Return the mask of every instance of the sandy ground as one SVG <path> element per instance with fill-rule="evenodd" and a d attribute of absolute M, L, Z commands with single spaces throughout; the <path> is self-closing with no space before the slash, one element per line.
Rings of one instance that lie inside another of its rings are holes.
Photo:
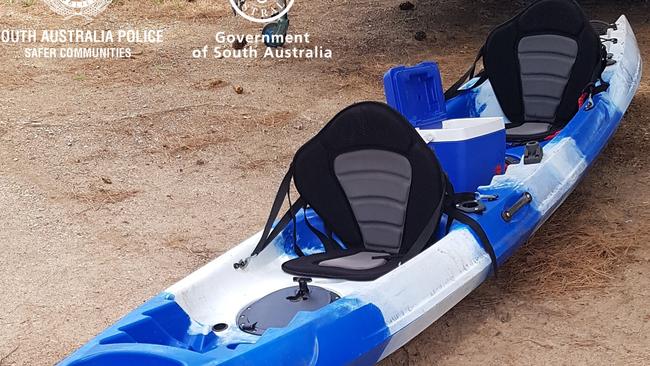
<path fill-rule="evenodd" d="M 258 230 L 265 219 L 276 187 L 293 152 L 344 106 L 359 100 L 382 100 L 381 75 L 392 65 L 431 59 L 439 61 L 447 86 L 464 71 L 490 27 L 517 11 L 517 2 L 473 1 L 417 2 L 415 11 L 398 11 L 399 1 L 334 1 L 296 2 L 291 30 L 311 33 L 314 43 L 334 49 L 334 60 L 190 60 L 190 50 L 210 42 L 216 30 L 257 33 L 256 25 L 232 16 L 224 1 L 118 1 L 88 27 L 99 29 L 129 26 L 165 28 L 163 45 L 139 46 L 133 59 L 108 61 L 27 60 L 19 56 L 17 47 L 0 45 L 0 365 L 52 365 L 135 307 Z M 505 266 L 501 278 L 487 282 L 417 338 L 384 361 L 381 365 L 533 364 L 650 365 L 650 252 L 648 226 L 650 198 L 650 84 L 644 80 L 622 126 L 585 181 L 535 237 Z M 1 28 L 48 28 L 82 26 L 55 16 L 39 1 L 0 1 Z M 592 17 L 613 20 L 622 12 L 630 17 L 646 60 L 650 59 L 649 6 L 617 1 L 586 5 Z M 424 42 L 413 40 L 415 31 L 427 32 Z M 235 94 L 233 86 L 243 86 L 244 94 Z"/>

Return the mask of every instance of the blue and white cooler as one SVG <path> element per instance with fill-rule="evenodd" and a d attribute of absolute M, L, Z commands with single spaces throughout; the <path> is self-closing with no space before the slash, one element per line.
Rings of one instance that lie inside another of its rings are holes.
<path fill-rule="evenodd" d="M 426 129 L 417 129 L 421 136 L 435 152 L 443 168 L 449 177 L 456 192 L 474 192 L 480 186 L 490 184 L 494 175 L 502 174 L 505 170 L 505 160 L 506 138 L 504 122 L 502 117 L 487 117 L 481 118 L 450 119 L 441 122 L 440 128 Z"/>
<path fill-rule="evenodd" d="M 404 115 L 419 132 L 422 137 L 435 152 L 438 158 L 457 192 L 474 192 L 480 186 L 490 184 L 492 177 L 505 172 L 506 135 L 503 117 L 447 119 L 445 101 L 440 74 L 437 64 L 433 62 L 424 62 L 411 67 L 399 66 L 388 71 L 384 77 L 384 86 L 387 103 Z"/>

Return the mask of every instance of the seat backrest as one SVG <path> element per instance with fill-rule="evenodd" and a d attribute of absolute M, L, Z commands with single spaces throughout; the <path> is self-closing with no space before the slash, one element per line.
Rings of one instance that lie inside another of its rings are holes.
<path fill-rule="evenodd" d="M 512 19 L 494 29 L 489 36 L 483 50 L 483 61 L 486 72 L 503 112 L 512 124 L 508 127 L 518 126 L 528 122 L 538 122 L 549 123 L 556 129 L 562 128 L 574 116 L 578 109 L 578 100 L 585 87 L 598 78 L 604 67 L 601 42 L 579 5 L 573 0 L 539 0 L 528 7 Z"/>
<path fill-rule="evenodd" d="M 339 237 L 346 246 L 396 254 L 407 252 L 430 222 L 432 215 L 437 215 L 436 224 L 440 217 L 441 204 L 445 190 L 445 177 L 435 155 L 405 118 L 385 104 L 374 102 L 363 102 L 351 106 L 338 113 L 322 130 L 296 153 L 293 164 L 295 185 L 301 196 L 315 211 L 329 229 Z"/>

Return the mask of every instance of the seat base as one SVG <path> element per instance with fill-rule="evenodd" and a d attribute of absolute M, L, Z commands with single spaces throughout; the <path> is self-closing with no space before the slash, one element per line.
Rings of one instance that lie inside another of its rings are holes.
<path fill-rule="evenodd" d="M 351 249 L 327 253 L 328 252 L 295 258 L 282 264 L 283 271 L 295 275 L 307 277 L 316 277 L 342 279 L 357 281 L 370 281 L 378 278 L 396 268 L 399 263 L 398 259 L 388 253 L 382 252 L 372 252 L 361 249 Z M 383 256 L 387 258 L 376 258 Z"/>
<path fill-rule="evenodd" d="M 540 140 L 545 138 L 551 135 L 557 131 L 551 123 L 533 122 L 527 122 L 517 126 L 508 128 L 506 125 L 506 140 L 509 142 L 524 142 Z"/>

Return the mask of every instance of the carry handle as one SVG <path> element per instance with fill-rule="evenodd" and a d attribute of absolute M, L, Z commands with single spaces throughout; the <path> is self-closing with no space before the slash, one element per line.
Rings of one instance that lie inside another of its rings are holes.
<path fill-rule="evenodd" d="M 532 196 L 529 192 L 525 192 L 520 199 L 516 201 L 514 205 L 507 209 L 502 212 L 502 217 L 506 222 L 510 222 L 516 213 L 522 209 L 526 205 L 532 202 Z"/>

